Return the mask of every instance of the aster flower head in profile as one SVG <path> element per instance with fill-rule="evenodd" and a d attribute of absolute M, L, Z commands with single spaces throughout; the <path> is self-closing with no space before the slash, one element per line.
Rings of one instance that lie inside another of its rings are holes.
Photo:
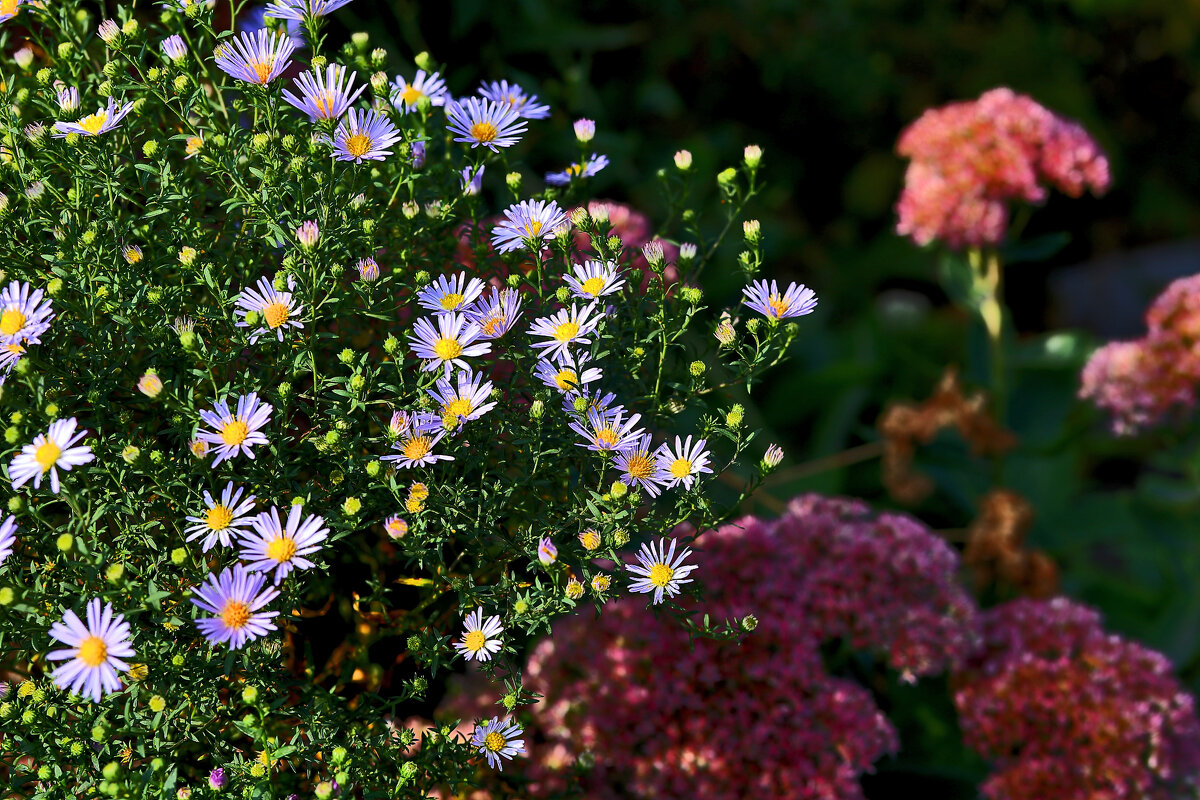
<path fill-rule="evenodd" d="M 9 464 L 9 476 L 11 480 L 11 488 L 15 490 L 31 480 L 35 489 L 39 488 L 44 477 L 48 472 L 52 492 L 58 494 L 60 487 L 58 469 L 69 471 L 73 468 L 93 461 L 95 457 L 89 446 L 76 444 L 87 435 L 87 430 L 77 430 L 77 420 L 73 418 L 53 421 L 45 434 L 38 434 L 30 444 L 25 445 Z"/>
<path fill-rule="evenodd" d="M 402 468 L 412 468 L 431 465 L 440 460 L 454 460 L 452 456 L 434 453 L 434 448 L 446 434 L 446 430 L 440 418 L 432 414 L 410 415 L 391 447 L 398 453 L 384 456 L 380 460 L 393 463 Z"/>
<path fill-rule="evenodd" d="M 13 280 L 0 293 L 0 344 L 11 344 L 40 343 L 40 337 L 49 327 L 55 316 L 50 299 L 45 299 L 42 289 L 32 290 L 29 282 L 19 283 Z"/>
<path fill-rule="evenodd" d="M 234 78 L 255 85 L 265 85 L 281 75 L 288 67 L 291 54 L 296 50 L 298 43 L 285 33 L 274 33 L 265 27 L 254 32 L 243 32 L 237 36 L 218 45 L 214 55 L 215 64 L 224 72 Z"/>
<path fill-rule="evenodd" d="M 691 489 L 694 481 L 702 473 L 713 473 L 709 466 L 710 454 L 706 447 L 706 439 L 699 439 L 694 443 L 690 434 L 685 441 L 676 435 L 673 450 L 667 443 L 663 443 L 658 453 L 657 458 L 660 475 L 659 479 L 672 488 L 681 484 L 687 489 Z"/>
<path fill-rule="evenodd" d="M 172 35 L 167 37 L 161 42 L 160 46 L 163 53 L 168 59 L 177 64 L 181 63 L 186 58 L 188 50 L 186 43 L 180 35 Z"/>
<path fill-rule="evenodd" d="M 575 297 L 587 300 L 594 300 L 619 291 L 626 283 L 620 276 L 620 267 L 615 261 L 605 262 L 589 260 L 582 264 L 573 264 L 571 273 L 567 273 L 563 277 L 570 291 Z"/>
<path fill-rule="evenodd" d="M 186 529 L 188 542 L 203 537 L 202 551 L 207 552 L 218 543 L 229 548 L 234 545 L 234 537 L 243 532 L 251 523 L 251 513 L 254 509 L 255 495 L 250 495 L 243 499 L 244 488 L 235 487 L 231 480 L 227 484 L 218 501 L 206 490 L 202 493 L 206 509 L 203 516 L 188 516 L 185 520 L 193 524 Z"/>
<path fill-rule="evenodd" d="M 352 2 L 352 0 L 273 0 L 263 14 L 267 17 L 278 19 L 302 21 L 306 16 L 319 17 L 329 14 Z"/>
<path fill-rule="evenodd" d="M 9 514 L 0 525 L 0 566 L 11 555 L 15 548 L 16 542 L 16 532 L 18 528 L 15 516 Z"/>
<path fill-rule="evenodd" d="M 460 102 L 451 100 L 446 103 L 447 127 L 454 136 L 454 141 L 467 144 L 473 147 L 484 146 L 497 153 L 499 148 L 507 148 L 517 143 L 526 131 L 527 125 L 509 105 L 471 97 Z"/>
<path fill-rule="evenodd" d="M 406 113 L 415 111 L 424 97 L 433 106 L 444 106 L 449 97 L 445 82 L 436 71 L 428 73 L 423 69 L 419 69 L 411 82 L 398 75 L 391 84 L 390 101 L 397 110 Z"/>
<path fill-rule="evenodd" d="M 261 430 L 270 420 L 273 409 L 271 404 L 261 402 L 255 391 L 238 397 L 236 411 L 232 413 L 225 399 L 217 401 L 211 411 L 205 410 L 200 412 L 201 421 L 213 430 L 200 430 L 196 436 L 199 441 L 215 446 L 217 455 L 211 467 L 215 468 L 222 462 L 239 454 L 254 459 L 253 446 L 268 444 L 268 440 Z"/>
<path fill-rule="evenodd" d="M 284 100 L 307 115 L 310 122 L 326 119 L 334 120 L 339 119 L 366 88 L 366 84 L 354 88 L 357 73 L 337 64 L 328 64 L 324 70 L 315 69 L 301 73 L 296 80 L 300 95 L 284 90 L 282 94 Z"/>
<path fill-rule="evenodd" d="M 482 293 L 486 285 L 480 278 L 468 278 L 464 271 L 449 277 L 439 276 L 437 280 L 418 292 L 417 297 L 420 306 L 434 312 L 448 312 L 457 311 L 475 301 Z"/>
<path fill-rule="evenodd" d="M 120 106 L 114 98 L 108 97 L 107 106 L 98 108 L 96 112 L 85 116 L 74 122 L 55 122 L 53 138 L 64 138 L 73 133 L 87 137 L 97 136 L 108 132 L 116 128 L 120 123 L 132 110 L 135 104 L 131 102 Z"/>
<path fill-rule="evenodd" d="M 250 641 L 260 638 L 277 629 L 272 620 L 279 612 L 260 610 L 279 595 L 279 590 L 271 588 L 264 589 L 267 576 L 262 573 L 251 572 L 238 564 L 224 570 L 220 574 L 210 573 L 203 585 L 195 589 L 191 602 L 202 611 L 212 615 L 196 620 L 197 627 L 211 644 L 227 643 L 231 649 L 238 650 Z"/>
<path fill-rule="evenodd" d="M 479 95 L 495 103 L 507 106 L 524 119 L 544 119 L 550 115 L 549 105 L 537 104 L 537 95 L 529 95 L 519 85 L 503 80 L 498 81 L 484 82 L 479 89 Z"/>
<path fill-rule="evenodd" d="M 111 604 L 103 604 L 99 598 L 94 598 L 87 604 L 86 625 L 71 609 L 65 612 L 61 622 L 53 623 L 49 632 L 53 638 L 68 647 L 47 653 L 46 660 L 66 662 L 55 669 L 51 677 L 56 686 L 63 690 L 79 694 L 99 704 L 104 695 L 121 690 L 121 684 L 116 671 L 128 671 L 131 666 L 122 659 L 136 656 L 131 644 L 131 629 L 122 614 L 115 614 Z"/>
<path fill-rule="evenodd" d="M 561 309 L 551 316 L 535 319 L 528 331 L 529 336 L 545 340 L 532 342 L 532 347 L 543 351 L 542 355 L 548 358 L 557 359 L 565 355 L 571 345 L 591 344 L 590 336 L 599 326 L 602 316 L 596 313 L 596 306 L 594 302 L 582 308 L 574 304 L 568 309 Z"/>
<path fill-rule="evenodd" d="M 492 350 L 490 342 L 480 341 L 480 330 L 477 324 L 469 321 L 465 315 L 455 312 L 437 314 L 433 323 L 427 318 L 418 319 L 408 336 L 412 353 L 426 362 L 422 369 L 427 371 L 443 367 L 447 375 L 456 367 L 462 369 L 471 368 L 464 358 L 484 355 Z"/>
<path fill-rule="evenodd" d="M 514 756 L 525 753 L 524 740 L 519 738 L 523 733 L 523 729 L 509 719 L 502 721 L 497 718 L 493 718 L 486 723 L 477 725 L 473 733 L 471 744 L 486 758 L 490 767 L 503 771 L 502 759 L 511 760 Z"/>
<path fill-rule="evenodd" d="M 476 420 L 496 406 L 497 402 L 488 402 L 493 390 L 493 384 L 480 373 L 475 373 L 470 370 L 462 370 L 457 373 L 455 386 L 448 377 L 439 378 L 435 387 L 426 391 L 438 406 L 444 424 L 449 420 L 460 423 Z"/>
<path fill-rule="evenodd" d="M 523 247 L 535 252 L 542 250 L 547 240 L 555 238 L 557 229 L 569 224 L 567 216 L 555 201 L 526 200 L 511 206 L 504 212 L 506 219 L 493 228 L 492 243 L 499 253 L 507 253 Z"/>
<path fill-rule="evenodd" d="M 291 505 L 286 522 L 281 521 L 278 508 L 272 506 L 269 511 L 258 514 L 251 522 L 252 530 L 240 532 L 241 540 L 240 555 L 249 571 L 274 572 L 274 582 L 276 586 L 294 569 L 309 569 L 317 565 L 306 557 L 321 549 L 320 543 L 328 537 L 329 529 L 324 526 L 324 518 L 317 515 L 303 516 L 303 505 Z"/>
<path fill-rule="evenodd" d="M 470 166 L 464 167 L 462 171 L 459 173 L 462 184 L 463 194 L 466 196 L 475 196 L 479 194 L 482 189 L 482 182 L 485 166 L 481 164 L 476 169 Z"/>
<path fill-rule="evenodd" d="M 502 290 L 493 288 L 489 296 L 481 298 L 468 308 L 466 314 L 469 320 L 475 323 L 480 329 L 479 338 L 486 340 L 498 339 L 512 329 L 521 312 L 520 294 L 516 289 L 507 288 Z"/>
<path fill-rule="evenodd" d="M 375 109 L 361 110 L 350 108 L 347 112 L 345 118 L 339 123 L 332 139 L 328 141 L 332 144 L 335 158 L 341 161 L 352 161 L 359 165 L 365 160 L 381 161 L 394 153 L 389 148 L 401 139 L 401 134 L 392 121 Z"/>
<path fill-rule="evenodd" d="M 590 158 L 572 164 L 564 170 L 557 172 L 545 173 L 545 183 L 555 186 L 566 186 L 573 180 L 580 180 L 594 176 L 608 165 L 609 161 L 606 156 L 593 153 Z"/>
<path fill-rule="evenodd" d="M 296 302 L 292 293 L 295 287 L 295 278 L 289 274 L 287 282 L 287 291 L 280 291 L 276 289 L 272 280 L 266 277 L 259 278 L 256 288 L 244 289 L 238 296 L 236 301 L 237 309 L 235 313 L 242 319 L 234 325 L 240 328 L 251 327 L 246 320 L 247 314 L 254 312 L 262 324 L 251 332 L 250 343 L 255 344 L 261 336 L 273 334 L 282 343 L 284 331 L 288 328 L 303 329 L 303 323 L 297 318 L 304 307 Z"/>
<path fill-rule="evenodd" d="M 746 306 L 762 314 L 772 321 L 806 315 L 814 311 L 818 302 L 814 291 L 801 284 L 790 283 L 786 291 L 780 292 L 777 281 L 760 280 L 743 289 Z"/>
<path fill-rule="evenodd" d="M 499 616 L 492 616 L 485 621 L 480 607 L 465 617 L 462 639 L 454 643 L 455 650 L 467 660 L 488 661 L 502 648 L 502 641 L 499 636 L 503 629 Z"/>
<path fill-rule="evenodd" d="M 56 95 L 56 101 L 59 109 L 65 113 L 73 113 L 79 109 L 81 103 L 79 93 L 77 88 L 73 86 L 68 86 L 60 81 L 56 81 L 54 84 Z"/>
<path fill-rule="evenodd" d="M 638 564 L 626 564 L 626 570 L 634 574 L 638 578 L 631 582 L 629 589 L 635 593 L 653 593 L 653 604 L 660 604 L 664 598 L 677 596 L 680 592 L 680 586 L 693 580 L 687 577 L 698 566 L 682 564 L 692 551 L 686 547 L 676 555 L 677 541 L 671 538 L 668 550 L 666 537 L 662 537 L 657 544 L 653 543 L 643 544 L 636 556 Z"/>

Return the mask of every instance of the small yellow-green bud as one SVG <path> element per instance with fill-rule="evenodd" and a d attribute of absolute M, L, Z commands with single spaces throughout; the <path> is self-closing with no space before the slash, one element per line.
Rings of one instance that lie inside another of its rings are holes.
<path fill-rule="evenodd" d="M 727 413 L 725 419 L 727 426 L 734 428 L 738 427 L 743 423 L 745 408 L 740 404 L 734 404 Z"/>
<path fill-rule="evenodd" d="M 334 485 L 339 484 L 344 481 L 345 476 L 343 472 L 340 470 L 335 469 L 329 473 L 329 479 Z"/>
<path fill-rule="evenodd" d="M 364 234 L 370 235 L 374 232 L 376 225 L 376 221 L 372 219 L 364 219 L 361 224 L 361 228 Z"/>
<path fill-rule="evenodd" d="M 147 79 L 151 82 L 157 82 L 161 78 L 162 74 L 160 68 L 156 67 L 151 67 L 147 72 Z"/>
<path fill-rule="evenodd" d="M 104 80 L 97 88 L 97 93 L 102 97 L 107 98 L 111 96 L 113 91 L 112 82 L 108 80 Z"/>
<path fill-rule="evenodd" d="M 32 693 L 31 698 L 35 704 L 40 705 L 45 703 L 47 695 L 45 689 L 41 687 L 36 687 Z"/>
<path fill-rule="evenodd" d="M 159 713 L 165 709 L 166 705 L 166 700 L 162 696 L 154 695 L 149 702 L 149 706 L 152 712 Z"/>
<path fill-rule="evenodd" d="M 506 184 L 511 191 L 518 192 L 521 186 L 523 178 L 520 172 L 513 171 L 508 173 L 505 178 Z"/>
<path fill-rule="evenodd" d="M 510 273 L 506 279 L 506 285 L 511 288 L 517 288 L 521 285 L 522 277 L 519 273 Z"/>
<path fill-rule="evenodd" d="M 369 81 L 372 90 L 378 95 L 386 95 L 388 91 L 388 75 L 381 71 L 372 74 Z"/>
<path fill-rule="evenodd" d="M 83 742 L 77 740 L 70 743 L 69 751 L 72 756 L 77 757 L 81 755 L 84 751 L 85 746 Z"/>
<path fill-rule="evenodd" d="M 644 348 L 640 346 L 637 346 L 631 349 L 631 354 L 635 359 L 639 359 L 644 358 L 645 354 L 646 354 Z"/>
<path fill-rule="evenodd" d="M 33 366 L 29 359 L 20 358 L 14 368 L 17 374 L 21 376 L 26 376 L 32 373 Z"/>
<path fill-rule="evenodd" d="M 22 723 L 26 725 L 32 725 L 36 721 L 37 717 L 36 713 L 31 709 L 26 709 L 22 714 Z"/>
<path fill-rule="evenodd" d="M 376 48 L 371 51 L 370 58 L 370 63 L 373 68 L 379 69 L 385 66 L 387 62 L 387 51 L 382 48 Z"/>
<path fill-rule="evenodd" d="M 152 771 L 157 772 L 161 772 L 165 767 L 165 760 L 159 757 L 155 757 L 150 763 Z"/>
<path fill-rule="evenodd" d="M 680 297 L 686 302 L 692 305 L 696 305 L 702 300 L 703 296 L 702 290 L 696 287 L 685 286 L 680 291 Z"/>
<path fill-rule="evenodd" d="M 750 334 L 756 333 L 761 323 L 761 319 L 757 317 L 754 317 L 746 321 L 746 329 Z"/>
<path fill-rule="evenodd" d="M 271 139 L 270 135 L 263 133 L 258 133 L 253 135 L 252 140 L 252 146 L 255 151 L 262 152 L 269 146 Z"/>
<path fill-rule="evenodd" d="M 38 778 L 43 781 L 48 781 L 53 774 L 52 769 L 49 765 L 44 764 L 39 767 L 37 773 Z"/>
<path fill-rule="evenodd" d="M 390 333 L 383 343 L 383 350 L 389 355 L 395 355 L 398 351 L 401 343 L 399 339 Z"/>
<path fill-rule="evenodd" d="M 369 477 L 374 478 L 380 474 L 382 470 L 382 465 L 380 461 L 376 460 L 367 463 L 365 470 Z"/>
<path fill-rule="evenodd" d="M 47 417 L 52 419 L 58 416 L 59 409 L 56 403 L 48 403 L 44 408 L 44 412 Z"/>
<path fill-rule="evenodd" d="M 555 296 L 558 301 L 565 304 L 569 299 L 571 295 L 569 289 L 566 287 L 559 287 L 556 291 Z"/>
<path fill-rule="evenodd" d="M 121 29 L 123 34 L 128 37 L 135 37 L 139 32 L 140 26 L 138 20 L 135 18 L 131 18 L 125 22 Z"/>
<path fill-rule="evenodd" d="M 91 730 L 91 737 L 93 741 L 102 743 L 107 740 L 110 732 L 109 728 L 103 724 L 96 724 Z"/>
<path fill-rule="evenodd" d="M 419 270 L 414 277 L 414 283 L 418 286 L 423 286 L 431 281 L 431 276 L 429 272 L 425 270 Z"/>
<path fill-rule="evenodd" d="M 628 492 L 628 485 L 618 479 L 612 483 L 610 489 L 610 495 L 615 499 L 622 499 Z"/>
<path fill-rule="evenodd" d="M 127 464 L 132 465 L 136 463 L 141 456 L 141 449 L 134 445 L 128 445 L 122 450 L 121 455 L 122 460 Z"/>
<path fill-rule="evenodd" d="M 723 187 L 727 186 L 737 179 L 737 171 L 731 167 L 723 170 L 717 175 L 717 181 L 719 185 Z"/>
<path fill-rule="evenodd" d="M 187 558 L 187 549 L 180 547 L 172 550 L 170 557 L 172 563 L 177 566 L 183 565 Z"/>
<path fill-rule="evenodd" d="M 314 790 L 314 794 L 317 800 L 328 800 L 333 794 L 333 785 L 328 781 L 323 781 L 318 783 Z"/>
<path fill-rule="evenodd" d="M 349 383 L 350 389 L 355 392 L 360 392 L 366 387 L 366 378 L 361 374 L 356 374 L 351 377 Z"/>
<path fill-rule="evenodd" d="M 508 692 L 503 696 L 502 701 L 503 704 L 506 709 L 511 712 L 518 704 L 518 695 L 514 692 Z"/>
<path fill-rule="evenodd" d="M 418 68 L 426 71 L 427 72 L 435 71 L 436 66 L 430 54 L 426 51 L 422 51 L 414 57 L 414 62 Z"/>
<path fill-rule="evenodd" d="M 48 85 L 52 79 L 54 73 L 48 68 L 42 68 L 37 72 L 36 77 L 37 82 L 41 85 Z M 23 103 L 19 103 L 19 105 L 23 105 Z"/>
<path fill-rule="evenodd" d="M 59 278 L 53 278 L 46 284 L 46 291 L 51 297 L 56 296 L 61 293 L 63 286 L 63 281 Z"/>
<path fill-rule="evenodd" d="M 742 629 L 747 632 L 750 632 L 756 629 L 758 622 L 757 618 L 753 615 L 747 615 L 742 618 L 739 624 Z"/>
<path fill-rule="evenodd" d="M 747 220 L 743 222 L 743 231 L 745 240 L 752 245 L 756 244 L 761 241 L 761 226 L 759 220 Z"/>
<path fill-rule="evenodd" d="M 306 500 L 301 496 L 295 496 L 291 501 L 291 505 L 296 506 L 303 506 Z"/>
<path fill-rule="evenodd" d="M 19 427 L 11 426 L 5 430 L 5 441 L 11 445 L 15 444 L 20 440 L 22 433 Z"/>
<path fill-rule="evenodd" d="M 354 516 L 361 512 L 362 508 L 362 502 L 356 497 L 347 497 L 343 503 L 342 510 L 347 516 Z"/>
<path fill-rule="evenodd" d="M 339 746 L 334 748 L 331 755 L 331 763 L 338 765 L 343 764 L 348 756 L 348 751 L 343 747 Z"/>
<path fill-rule="evenodd" d="M 10 587 L 0 587 L 0 606 L 7 606 L 12 605 L 16 598 L 16 592 Z"/>
<path fill-rule="evenodd" d="M 257 688 L 253 686 L 248 686 L 243 689 L 242 696 L 243 701 L 247 704 L 253 704 L 257 701 L 259 693 Z"/>
<path fill-rule="evenodd" d="M 622 242 L 619 236 L 613 236 L 607 238 L 607 245 L 610 249 L 614 250 L 618 250 L 622 246 Z"/>
<path fill-rule="evenodd" d="M 160 465 L 164 463 L 165 460 L 165 456 L 162 450 L 156 449 L 152 449 L 149 454 L 150 462 L 156 465 Z"/>
<path fill-rule="evenodd" d="M 421 646 L 421 638 L 414 634 L 408 637 L 406 641 L 406 646 L 409 651 L 416 652 L 420 650 Z"/>
<path fill-rule="evenodd" d="M 525 614 L 529 609 L 529 603 L 523 599 L 519 599 L 513 604 L 514 612 L 518 614 Z"/>
<path fill-rule="evenodd" d="M 418 767 L 415 763 L 408 761 L 401 766 L 400 773 L 402 781 L 409 781 L 416 777 L 419 771 Z M 415 740 L 415 738 L 410 729 L 405 729 L 400 736 L 403 744 L 404 734 L 407 734 Z M 413 744 L 410 741 L 407 746 Z"/>
<path fill-rule="evenodd" d="M 185 74 L 180 74 L 175 77 L 172 84 L 173 91 L 177 94 L 182 94 L 190 88 L 191 80 L 189 76 Z"/>
<path fill-rule="evenodd" d="M 18 513 L 24 509 L 25 503 L 24 499 L 19 496 L 13 496 L 8 499 L 7 506 L 10 513 Z"/>
<path fill-rule="evenodd" d="M 420 205 L 414 201 L 409 200 L 404 202 L 401 207 L 402 214 L 409 220 L 414 219 L 420 212 Z"/>
<path fill-rule="evenodd" d="M 178 257 L 179 262 L 185 266 L 190 266 L 194 265 L 198 256 L 198 251 L 194 248 L 190 246 L 184 246 L 179 250 Z"/>
<path fill-rule="evenodd" d="M 73 43 L 69 41 L 63 41 L 58 44 L 56 49 L 59 59 L 68 59 L 74 51 L 75 48 Z"/>
<path fill-rule="evenodd" d="M 675 166 L 681 171 L 689 171 L 692 165 L 692 154 L 686 150 L 680 150 L 675 153 L 674 158 Z"/>
<path fill-rule="evenodd" d="M 58 536 L 56 542 L 56 546 L 59 551 L 63 553 L 70 553 L 74 546 L 74 537 L 68 533 L 63 533 Z"/>
<path fill-rule="evenodd" d="M 749 145 L 744 148 L 744 161 L 747 167 L 753 170 L 757 168 L 761 162 L 763 151 L 758 145 Z"/>
<path fill-rule="evenodd" d="M 181 654 L 177 654 L 172 657 L 171 663 L 174 668 L 181 668 L 185 665 L 186 661 L 185 657 Z"/>
<path fill-rule="evenodd" d="M 328 62 L 327 57 L 320 55 L 313 57 L 310 62 L 311 67 L 315 70 L 323 70 Z"/>
<path fill-rule="evenodd" d="M 337 444 L 341 438 L 341 434 L 335 430 L 330 430 L 325 434 L 324 439 L 325 444 L 332 446 Z"/>
<path fill-rule="evenodd" d="M 103 74 L 108 78 L 115 78 L 121 74 L 123 67 L 119 59 L 120 58 L 114 58 L 105 63 L 102 69 Z"/>
<path fill-rule="evenodd" d="M 700 377 L 706 372 L 706 365 L 701 361 L 693 361 L 689 366 L 689 372 L 694 377 Z"/>
<path fill-rule="evenodd" d="M 541 419 L 544 414 L 545 408 L 545 403 L 541 400 L 535 400 L 530 406 L 528 411 L 530 418 L 536 420 Z"/>
<path fill-rule="evenodd" d="M 360 31 L 361 32 L 356 32 L 351 35 L 351 41 L 355 49 L 360 52 L 366 52 L 369 46 L 370 37 L 368 32 Z"/>
<path fill-rule="evenodd" d="M 179 333 L 180 344 L 184 350 L 193 350 L 197 347 L 198 341 L 196 334 L 190 330 L 185 330 Z"/>
<path fill-rule="evenodd" d="M 344 364 L 351 364 L 355 358 L 355 354 L 353 350 L 349 348 L 344 348 L 338 355 L 339 360 Z"/>
<path fill-rule="evenodd" d="M 80 135 L 76 132 L 71 132 L 66 136 L 64 140 L 67 145 L 71 147 L 77 147 L 81 139 Z M 39 200 L 41 196 L 39 195 Z"/>
<path fill-rule="evenodd" d="M 250 772 L 251 776 L 255 778 L 261 778 L 265 776 L 266 772 L 266 767 L 261 763 L 256 763 L 251 767 Z"/>
<path fill-rule="evenodd" d="M 106 580 L 112 583 L 119 583 L 124 576 L 125 568 L 123 564 L 118 563 L 108 565 L 105 574 Z"/>

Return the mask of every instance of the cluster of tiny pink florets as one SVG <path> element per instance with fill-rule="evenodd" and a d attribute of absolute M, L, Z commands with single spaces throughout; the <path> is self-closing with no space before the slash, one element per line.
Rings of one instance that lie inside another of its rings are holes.
<path fill-rule="evenodd" d="M 1195 407 L 1197 386 L 1200 382 L 1200 298 L 1200 274 L 1175 281 L 1156 299 L 1147 312 L 1148 335 L 1138 340 L 1113 342 L 1097 350 L 1089 360 L 1081 375 L 1080 396 L 1110 414 L 1114 433 L 1129 434 L 1156 425 Z"/>
<path fill-rule="evenodd" d="M 705 612 L 715 620 L 757 616 L 758 628 L 739 645 L 690 639 L 674 619 L 649 620 L 639 602 L 628 598 L 609 603 L 602 617 L 566 619 L 531 655 L 526 685 L 545 696 L 535 708 L 534 777 L 541 790 L 564 786 L 574 757 L 588 751 L 596 761 L 585 786 L 593 797 L 733 799 L 745 797 L 860 798 L 859 775 L 898 746 L 896 733 L 862 686 L 827 673 L 818 649 L 823 642 L 837 639 L 885 655 L 892 666 L 912 676 L 938 672 L 962 661 L 973 646 L 974 606 L 955 580 L 958 558 L 942 540 L 910 517 L 874 513 L 857 501 L 805 496 L 792 501 L 787 514 L 775 522 L 748 518 L 702 535 L 697 541 L 707 563 Z"/>
<path fill-rule="evenodd" d="M 1010 201 L 1040 203 L 1048 196 L 1047 184 L 1075 198 L 1088 189 L 1097 195 L 1107 190 L 1110 180 L 1108 161 L 1098 145 L 1079 124 L 1058 116 L 1028 97 L 1002 87 L 987 92 L 977 99 L 928 110 L 902 133 L 896 151 L 910 160 L 898 206 L 898 232 L 923 245 L 938 239 L 953 248 L 998 244 L 1007 232 Z"/>
<path fill-rule="evenodd" d="M 1200 766 L 1200 732 L 1191 695 L 1181 690 L 1166 657 L 1102 630 L 1098 614 L 1062 598 L 1050 601 L 1017 600 L 988 611 L 982 618 L 983 648 L 959 678 L 956 702 L 966 743 L 994 762 L 995 771 L 982 786 L 982 793 L 991 800 L 1025 800 L 1050 797 L 1059 800 L 1127 799 L 1152 800 L 1195 795 L 1195 782 Z"/>

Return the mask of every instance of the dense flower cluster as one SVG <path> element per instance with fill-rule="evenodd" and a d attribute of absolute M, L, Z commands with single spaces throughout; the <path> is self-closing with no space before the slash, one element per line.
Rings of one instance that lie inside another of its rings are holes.
<path fill-rule="evenodd" d="M 989 800 L 1027 800 L 1031 798 L 1156 800 L 1194 795 L 1200 775 L 1200 724 L 1196 717 L 1193 697 L 1182 690 L 1166 657 L 1103 630 L 1098 613 L 1062 598 L 1049 601 L 1017 600 L 991 610 L 982 617 L 983 648 L 960 675 L 956 701 L 966 742 L 994 763 L 994 772 L 981 787 Z"/>
<path fill-rule="evenodd" d="M 1110 180 L 1108 160 L 1093 139 L 1078 123 L 1058 116 L 1030 98 L 1002 87 L 985 92 L 977 100 L 960 102 L 928 110 L 902 133 L 896 147 L 898 154 L 911 159 L 905 178 L 905 185 L 897 206 L 898 232 L 923 245 L 938 240 L 953 248 L 999 244 L 1008 229 L 1010 202 L 1041 203 L 1048 194 L 1047 184 L 1075 198 L 1088 189 L 1099 195 L 1107 190 Z"/>
<path fill-rule="evenodd" d="M 1183 416 L 1195 408 L 1200 372 L 1200 274 L 1173 281 L 1152 304 L 1146 314 L 1148 333 L 1141 339 L 1108 343 L 1093 353 L 1081 375 L 1080 397 L 1090 401 L 1109 415 L 1113 432 L 1122 435 L 1132 434 Z"/>
<path fill-rule="evenodd" d="M 586 751 L 596 760 L 585 788 L 595 797 L 738 798 L 747 796 L 861 798 L 857 777 L 883 755 L 898 748 L 895 732 L 862 686 L 828 673 L 819 651 L 821 643 L 837 640 L 884 655 L 891 666 L 909 676 L 934 674 L 960 662 L 973 646 L 974 606 L 954 580 L 959 561 L 952 550 L 919 522 L 898 514 L 874 514 L 862 502 L 809 495 L 794 499 L 778 521 L 746 518 L 701 535 L 696 542 L 705 566 L 706 597 L 701 609 L 715 618 L 737 619 L 748 634 L 741 643 L 694 640 L 671 619 L 648 619 L 637 602 L 626 600 L 609 603 L 602 618 L 563 620 L 529 658 L 528 683 L 546 699 L 533 709 L 542 741 L 534 747 L 535 775 L 542 787 L 560 786 L 573 759 Z"/>

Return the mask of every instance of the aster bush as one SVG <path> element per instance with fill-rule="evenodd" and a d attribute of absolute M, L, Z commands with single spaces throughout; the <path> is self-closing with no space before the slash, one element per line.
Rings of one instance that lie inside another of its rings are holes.
<path fill-rule="evenodd" d="M 523 683 L 520 657 L 527 642 L 564 614 L 594 614 L 622 594 L 621 616 L 653 606 L 680 631 L 722 639 L 739 634 L 731 620 L 687 612 L 705 568 L 688 546 L 692 531 L 716 527 L 782 457 L 778 447 L 739 472 L 720 503 L 712 481 L 760 452 L 735 395 L 785 356 L 816 299 L 809 289 L 760 280 L 747 285 L 744 310 L 717 315 L 694 283 L 760 187 L 758 148 L 717 178 L 728 215 L 712 227 L 684 212 L 678 228 L 657 233 L 615 205 L 588 201 L 588 180 L 606 166 L 587 119 L 573 125 L 580 159 L 531 178 L 529 131 L 555 129 L 548 106 L 505 80 L 457 98 L 427 54 L 399 76 L 362 35 L 339 47 L 324 36 L 325 17 L 349 0 L 279 0 L 242 34 L 221 30 L 211 5 L 180 1 L 99 18 L 92 3 L 23 1 L 3 5 L 0 50 L 17 53 L 0 86 L 0 208 L 8 233 L 0 247 L 0 366 L 8 495 L 0 530 L 0 773 L 18 797 L 312 796 L 423 797 L 436 786 L 459 787 L 524 755 L 521 722 L 535 696 Z M 414 732 L 398 722 L 467 659 L 482 665 L 498 708 L 474 721 L 471 737 Z M 761 229 L 747 221 L 738 267 L 750 279 L 762 268 Z M 684 151 L 662 181 L 677 209 L 695 173 Z M 922 642 L 902 642 L 916 673 L 930 664 Z"/>

